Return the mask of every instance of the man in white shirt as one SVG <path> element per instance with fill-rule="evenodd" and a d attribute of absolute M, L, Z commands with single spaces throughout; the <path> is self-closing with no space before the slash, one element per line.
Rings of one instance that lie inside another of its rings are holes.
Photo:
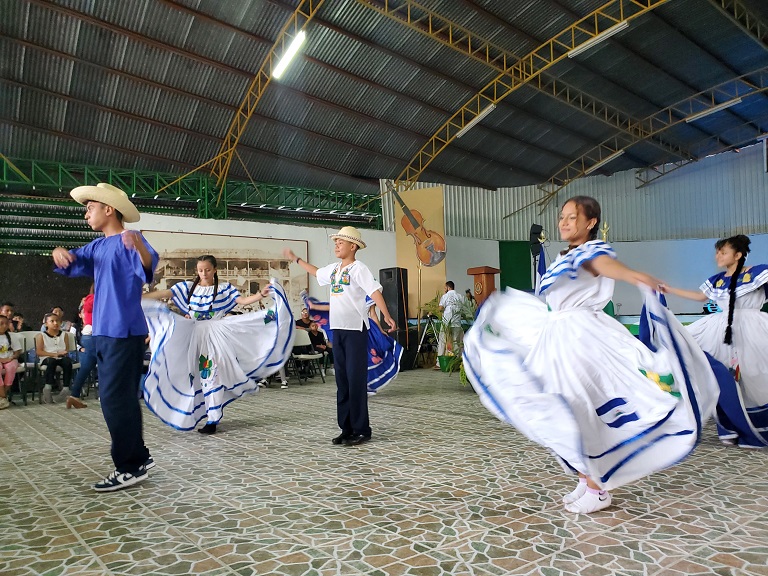
<path fill-rule="evenodd" d="M 439 335 L 438 348 L 438 356 L 445 355 L 447 345 L 446 340 L 446 336 L 450 333 L 451 339 L 451 350 L 454 354 L 458 353 L 459 347 L 463 341 L 463 329 L 461 323 L 461 311 L 464 301 L 464 297 L 455 291 L 455 284 L 451 281 L 447 281 L 445 285 L 445 294 L 440 298 L 439 307 L 443 314 L 442 321 L 443 325 Z M 434 369 L 440 369 L 438 363 Z"/>
<path fill-rule="evenodd" d="M 329 326 L 333 331 L 334 368 L 337 387 L 337 419 L 341 434 L 331 440 L 333 444 L 357 445 L 369 441 L 372 434 L 370 426 L 367 399 L 368 328 L 369 322 L 365 297 L 369 296 L 378 306 L 391 330 L 395 329 L 396 325 L 389 312 L 381 292 L 381 287 L 365 264 L 356 260 L 356 252 L 366 247 L 358 229 L 348 226 L 342 228 L 338 233 L 330 236 L 334 241 L 334 251 L 340 262 L 318 268 L 298 257 L 289 249 L 284 249 L 284 256 L 297 263 L 310 274 L 315 275 L 320 286 L 331 285 L 330 297 Z"/>

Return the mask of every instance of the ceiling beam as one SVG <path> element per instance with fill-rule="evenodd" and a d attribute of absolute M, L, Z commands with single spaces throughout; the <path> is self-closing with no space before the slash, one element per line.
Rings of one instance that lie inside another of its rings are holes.
<path fill-rule="evenodd" d="M 768 67 L 767 67 L 718 85 L 667 107 L 647 117 L 643 121 L 651 130 L 649 137 L 678 124 L 694 121 L 698 117 L 702 117 L 722 109 L 723 104 L 737 103 L 768 91 Z M 640 141 L 630 139 L 625 135 L 618 135 L 610 138 L 572 162 L 563 168 L 541 187 L 546 192 L 543 197 L 516 210 L 504 217 L 506 219 L 532 204 L 538 204 L 543 207 L 553 200 L 562 189 L 575 180 L 591 173 L 622 155 L 626 149 Z M 694 160 L 698 157 L 692 154 L 691 157 L 683 160 Z"/>
<path fill-rule="evenodd" d="M 461 133 L 476 123 L 494 106 L 520 87 L 527 84 L 556 63 L 566 58 L 568 53 L 624 21 L 631 21 L 664 3 L 668 0 L 613 0 L 567 28 L 522 58 L 512 61 L 503 53 L 497 56 L 489 55 L 489 59 L 500 63 L 504 71 L 476 94 L 442 125 L 399 175 L 397 185 L 404 190 L 412 187 L 432 161 Z M 384 0 L 383 7 L 373 0 L 356 0 L 392 18 L 406 22 L 409 26 L 418 21 L 420 27 L 425 26 L 430 36 L 438 38 L 447 35 L 447 39 L 440 40 L 459 47 L 465 46 L 464 51 L 470 55 L 479 51 L 482 55 L 484 45 L 473 45 L 471 38 L 460 32 L 453 36 L 451 26 L 442 19 L 433 21 L 429 15 L 411 13 L 412 3 L 407 1 L 395 2 Z"/>
<path fill-rule="evenodd" d="M 412 0 L 356 0 L 360 3 L 408 27 L 490 67 L 504 74 L 519 57 Z M 637 121 L 624 112 L 562 81 L 543 73 L 536 76 L 529 84 L 533 88 L 563 103 L 604 123 L 614 129 L 631 133 L 637 125 Z M 678 157 L 685 157 L 686 153 L 677 146 L 661 141 L 650 140 L 650 143 Z M 495 15 L 476 7 L 484 15 L 494 20 L 500 20 Z M 585 33 L 576 23 L 574 35 L 577 38 Z M 530 41 L 540 43 L 524 33 L 522 34 Z"/>
<path fill-rule="evenodd" d="M 297 36 L 305 30 L 308 24 L 323 4 L 325 0 L 300 0 L 294 11 L 283 26 L 278 34 L 274 44 L 266 56 L 259 70 L 246 91 L 245 96 L 234 117 L 228 129 L 218 153 L 212 160 L 211 174 L 216 179 L 218 187 L 222 188 L 219 199 L 227 179 L 230 166 L 240 139 L 264 92 L 272 80 L 274 70 L 282 56 L 285 55 L 290 44 Z"/>
<path fill-rule="evenodd" d="M 746 33 L 753 40 L 765 50 L 768 50 L 768 24 L 760 16 L 753 12 L 740 0 L 710 0 L 711 3 L 730 20 Z"/>

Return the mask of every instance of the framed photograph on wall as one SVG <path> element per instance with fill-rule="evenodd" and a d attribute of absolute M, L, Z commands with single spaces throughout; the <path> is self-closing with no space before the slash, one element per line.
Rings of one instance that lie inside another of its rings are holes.
<path fill-rule="evenodd" d="M 195 279 L 197 258 L 203 255 L 211 255 L 216 258 L 218 277 L 221 282 L 227 281 L 234 285 L 244 297 L 258 292 L 273 277 L 282 285 L 294 312 L 302 307 L 300 292 L 308 288 L 308 274 L 302 269 L 291 269 L 291 262 L 282 256 L 284 248 L 291 248 L 296 255 L 306 260 L 308 253 L 308 241 L 297 240 L 146 230 L 142 230 L 143 235 L 159 254 L 159 263 L 150 290 L 170 289 L 175 283 Z M 251 306 L 235 308 L 239 311 L 248 311 Z"/>

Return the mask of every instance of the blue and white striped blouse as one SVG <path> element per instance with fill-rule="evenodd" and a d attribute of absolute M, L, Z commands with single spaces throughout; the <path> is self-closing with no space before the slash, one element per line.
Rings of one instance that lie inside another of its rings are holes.
<path fill-rule="evenodd" d="M 236 300 L 240 295 L 239 291 L 229 282 L 219 283 L 217 287 L 196 285 L 188 305 L 189 291 L 193 282 L 177 282 L 171 289 L 173 302 L 178 307 L 182 314 L 188 315 L 192 318 L 199 320 L 217 319 L 223 317 L 237 305 Z M 214 296 L 215 287 L 216 291 Z"/>

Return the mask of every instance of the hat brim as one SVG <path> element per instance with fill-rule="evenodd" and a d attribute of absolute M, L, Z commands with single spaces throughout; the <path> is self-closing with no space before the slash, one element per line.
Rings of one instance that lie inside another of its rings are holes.
<path fill-rule="evenodd" d="M 341 239 L 355 244 L 361 249 L 366 249 L 366 244 L 360 239 L 353 237 L 341 234 L 333 234 L 329 236 L 333 240 L 337 239 Z"/>
<path fill-rule="evenodd" d="M 96 201 L 110 206 L 119 211 L 123 216 L 123 222 L 128 223 L 138 222 L 140 219 L 140 214 L 138 210 L 128 198 L 116 194 L 108 189 L 95 186 L 81 186 L 74 189 L 70 192 L 71 197 L 80 204 L 85 205 L 89 201 Z"/>

